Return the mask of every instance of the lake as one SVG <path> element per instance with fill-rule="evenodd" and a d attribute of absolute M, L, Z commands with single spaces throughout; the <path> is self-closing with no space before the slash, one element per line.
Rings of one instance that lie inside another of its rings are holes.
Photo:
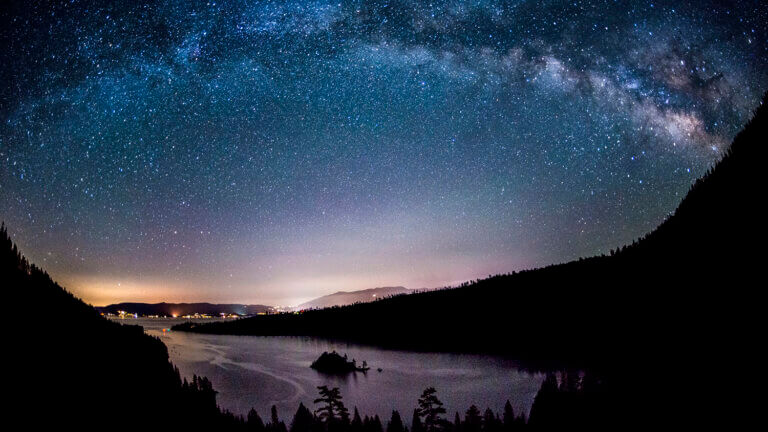
<path fill-rule="evenodd" d="M 289 425 L 300 401 L 313 410 L 318 386 L 339 387 L 345 404 L 352 412 L 355 405 L 363 416 L 377 414 L 386 422 L 395 408 L 409 425 L 418 397 L 427 386 L 436 387 L 438 396 L 444 403 L 450 421 L 458 410 L 462 416 L 469 406 L 475 403 L 482 411 L 489 407 L 500 414 L 506 401 L 510 400 L 516 413 L 528 412 L 544 375 L 520 370 L 512 360 L 482 355 L 414 352 L 391 350 L 314 338 L 204 335 L 164 330 L 187 319 L 140 318 L 116 320 L 123 323 L 142 325 L 147 333 L 160 338 L 168 348 L 171 360 L 188 380 L 195 374 L 209 377 L 218 393 L 217 400 L 220 406 L 237 414 L 245 414 L 253 406 L 266 421 L 271 406 L 276 405 L 281 418 Z M 333 350 L 356 359 L 359 365 L 364 359 L 372 369 L 366 373 L 355 373 L 345 377 L 327 376 L 309 368 L 310 364 L 323 352 Z"/>

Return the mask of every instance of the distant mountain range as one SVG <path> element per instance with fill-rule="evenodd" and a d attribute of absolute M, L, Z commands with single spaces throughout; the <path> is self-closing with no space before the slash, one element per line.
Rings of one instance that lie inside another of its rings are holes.
<path fill-rule="evenodd" d="M 335 293 L 320 297 L 310 301 L 301 304 L 293 308 L 295 310 L 312 309 L 316 309 L 334 306 L 339 306 L 348 305 L 361 302 L 368 302 L 393 295 L 408 294 L 414 291 L 401 286 L 394 287 L 381 287 L 361 290 L 348 292 L 344 291 L 339 291 Z"/>
<path fill-rule="evenodd" d="M 166 302 L 153 304 L 145 303 L 120 303 L 96 308 L 99 312 L 116 314 L 120 311 L 124 311 L 130 314 L 151 315 L 180 316 L 194 314 L 218 315 L 222 313 L 228 314 L 251 315 L 272 311 L 273 307 L 264 305 L 226 304 L 196 303 L 167 303 Z"/>
<path fill-rule="evenodd" d="M 125 302 L 96 307 L 99 312 L 117 314 L 121 311 L 131 314 L 145 315 L 178 316 L 195 314 L 218 315 L 222 313 L 228 314 L 251 315 L 275 311 L 272 306 L 262 305 L 198 303 L 156 303 Z M 384 298 L 394 295 L 407 294 L 422 290 L 413 290 L 400 286 L 394 287 L 380 287 L 355 291 L 340 291 L 308 301 L 290 309 L 292 310 L 319 309 L 334 306 L 340 306 L 372 301 L 378 298 Z"/>

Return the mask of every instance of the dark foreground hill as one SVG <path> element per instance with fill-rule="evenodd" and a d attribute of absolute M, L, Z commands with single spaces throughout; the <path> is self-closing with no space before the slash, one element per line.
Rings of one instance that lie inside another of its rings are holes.
<path fill-rule="evenodd" d="M 204 333 L 248 335 L 311 335 L 407 349 L 486 352 L 501 353 L 538 361 L 569 362 L 634 381 L 636 396 L 659 384 L 654 402 L 665 400 L 678 408 L 697 406 L 697 411 L 725 412 L 745 408 L 747 400 L 733 401 L 741 394 L 735 380 L 749 380 L 759 357 L 755 349 L 763 337 L 760 328 L 764 311 L 762 266 L 765 254 L 765 165 L 768 140 L 768 95 L 751 120 L 737 136 L 720 162 L 695 183 L 673 214 L 647 236 L 612 253 L 562 264 L 474 281 L 459 288 L 390 298 L 377 302 L 312 311 L 297 315 L 282 314 L 206 325 L 181 325 L 175 329 Z M 688 423 L 700 419 L 689 412 Z"/>
<path fill-rule="evenodd" d="M 129 314 L 148 315 L 171 316 L 180 316 L 194 314 L 218 315 L 223 314 L 254 315 L 273 311 L 273 307 L 262 305 L 228 304 L 194 303 L 167 303 L 163 302 L 154 304 L 144 303 L 120 303 L 96 308 L 99 312 L 117 314 L 121 311 L 123 311 Z"/>
<path fill-rule="evenodd" d="M 11 312 L 6 314 L 5 339 L 3 349 L 6 372 L 4 388 L 9 400 L 5 402 L 7 410 L 2 421 L 9 429 L 50 430 L 54 428 L 65 430 L 197 430 L 223 427 L 233 431 L 244 426 L 241 420 L 218 409 L 215 400 L 215 392 L 207 379 L 194 377 L 192 381 L 182 380 L 177 369 L 170 363 L 166 346 L 158 339 L 144 334 L 142 327 L 122 325 L 103 318 L 95 309 L 73 296 L 57 284 L 41 269 L 28 263 L 12 242 L 4 226 L 0 230 L 0 281 L 8 304 L 35 304 L 34 314 Z"/>

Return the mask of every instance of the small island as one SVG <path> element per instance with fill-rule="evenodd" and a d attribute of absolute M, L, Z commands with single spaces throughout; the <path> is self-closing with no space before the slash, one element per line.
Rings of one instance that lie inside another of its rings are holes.
<path fill-rule="evenodd" d="M 357 366 L 356 360 L 349 361 L 347 355 L 342 356 L 335 351 L 329 352 L 323 352 L 319 358 L 312 363 L 310 367 L 322 373 L 339 375 L 357 372 L 366 372 L 370 369 L 367 365 L 367 361 L 363 361 L 362 366 Z"/>

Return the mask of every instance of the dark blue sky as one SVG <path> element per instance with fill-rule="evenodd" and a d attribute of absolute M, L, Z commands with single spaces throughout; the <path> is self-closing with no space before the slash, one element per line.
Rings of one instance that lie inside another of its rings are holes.
<path fill-rule="evenodd" d="M 498 1 L 219 1 L 72 1 L 60 2 L 11 2 L 2 12 L 0 106 L 0 217 L 28 256 L 85 300 L 98 304 L 120 301 L 230 301 L 289 305 L 329 292 L 385 285 L 432 287 L 608 251 L 652 229 L 674 208 L 694 180 L 713 164 L 768 89 L 768 7 L 764 2 Z"/>

